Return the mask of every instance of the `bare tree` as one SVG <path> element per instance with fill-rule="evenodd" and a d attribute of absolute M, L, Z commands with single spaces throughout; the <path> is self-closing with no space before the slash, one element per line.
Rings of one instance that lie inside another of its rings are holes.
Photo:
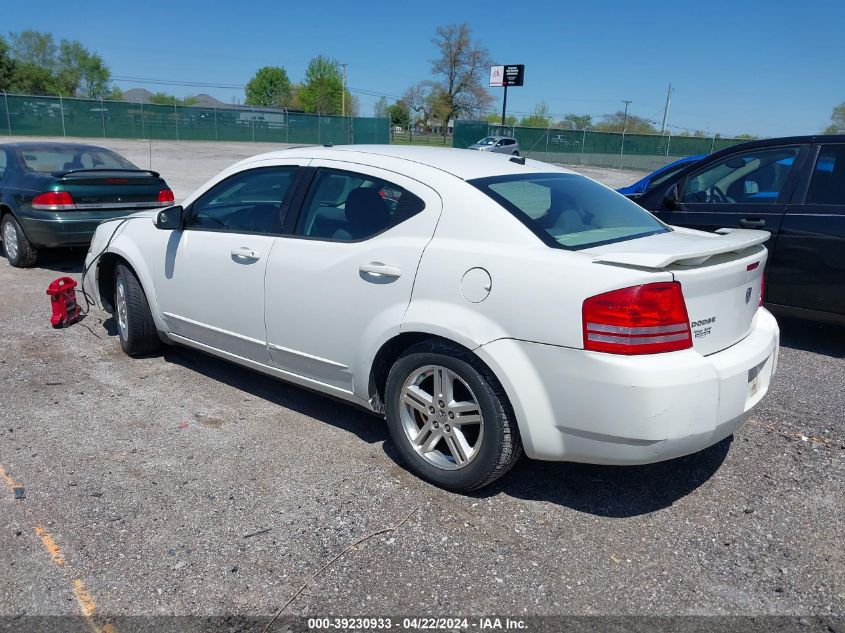
<path fill-rule="evenodd" d="M 472 40 L 471 29 L 466 23 L 438 27 L 436 37 L 432 40 L 440 55 L 432 61 L 432 73 L 437 79 L 434 89 L 433 111 L 437 118 L 441 119 L 445 135 L 449 120 L 455 120 L 461 116 L 477 117 L 492 104 L 493 99 L 483 84 L 491 63 L 488 50 Z"/>
<path fill-rule="evenodd" d="M 413 85 L 406 90 L 401 99 L 408 107 L 410 111 L 414 113 L 411 117 L 410 126 L 412 126 L 416 123 L 421 123 L 423 127 L 428 126 L 433 112 L 435 89 L 434 83 L 430 81 L 423 81 Z"/>

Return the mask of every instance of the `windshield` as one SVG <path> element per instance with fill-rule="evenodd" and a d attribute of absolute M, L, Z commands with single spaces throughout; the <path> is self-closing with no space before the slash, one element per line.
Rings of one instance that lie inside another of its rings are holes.
<path fill-rule="evenodd" d="M 132 163 L 115 153 L 102 148 L 66 146 L 29 146 L 18 148 L 17 153 L 26 169 L 33 172 L 46 173 L 84 169 L 138 169 Z"/>
<path fill-rule="evenodd" d="M 670 229 L 641 207 L 619 194 L 585 177 L 576 174 L 551 173 L 497 176 L 468 181 L 508 210 L 549 246 L 571 249 L 581 249 L 609 243 L 633 239 L 670 231 Z"/>
<path fill-rule="evenodd" d="M 476 145 L 483 145 L 481 146 L 494 145 L 498 139 L 494 137 L 485 137 L 477 142 Z"/>

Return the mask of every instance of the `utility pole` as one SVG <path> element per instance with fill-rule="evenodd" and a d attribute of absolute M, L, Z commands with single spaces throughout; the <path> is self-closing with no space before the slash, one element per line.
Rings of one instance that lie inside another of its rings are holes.
<path fill-rule="evenodd" d="M 662 121 L 660 134 L 663 136 L 665 129 L 667 120 L 671 97 L 673 90 L 671 82 L 670 82 L 667 93 Z"/>
<path fill-rule="evenodd" d="M 627 120 L 628 106 L 633 102 L 630 100 L 622 100 L 625 105 L 624 115 L 623 132 L 624 134 L 624 130 L 627 129 Z"/>
<path fill-rule="evenodd" d="M 343 86 L 342 95 L 342 116 L 345 116 L 345 103 L 346 81 L 346 77 L 347 63 L 342 63 L 338 65 L 340 65 L 342 69 Z"/>

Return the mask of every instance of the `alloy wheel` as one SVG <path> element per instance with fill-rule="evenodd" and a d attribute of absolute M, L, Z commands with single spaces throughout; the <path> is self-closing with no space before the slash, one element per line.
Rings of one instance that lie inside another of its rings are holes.
<path fill-rule="evenodd" d="M 439 365 L 428 365 L 416 369 L 404 382 L 401 392 L 400 418 L 406 437 L 415 451 L 430 464 L 445 470 L 456 470 L 468 466 L 478 454 L 483 438 L 483 418 L 478 400 L 470 387 L 456 372 Z"/>
<path fill-rule="evenodd" d="M 19 249 L 18 242 L 18 237 L 16 228 L 13 222 L 7 220 L 3 227 L 3 244 L 8 258 L 13 260 L 17 258 Z"/>
<path fill-rule="evenodd" d="M 116 287 L 116 303 L 118 324 L 121 336 L 124 340 L 128 340 L 128 315 L 126 295 L 126 289 L 124 280 L 122 276 L 118 276 Z"/>

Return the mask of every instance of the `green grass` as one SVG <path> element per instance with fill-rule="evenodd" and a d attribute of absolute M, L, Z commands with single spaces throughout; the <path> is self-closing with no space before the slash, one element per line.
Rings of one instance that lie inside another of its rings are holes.
<path fill-rule="evenodd" d="M 441 135 L 421 135 L 415 134 L 411 137 L 406 131 L 402 133 L 391 133 L 391 144 L 412 145 L 421 145 L 443 147 L 452 147 L 452 140 L 451 136 L 445 138 Z"/>

